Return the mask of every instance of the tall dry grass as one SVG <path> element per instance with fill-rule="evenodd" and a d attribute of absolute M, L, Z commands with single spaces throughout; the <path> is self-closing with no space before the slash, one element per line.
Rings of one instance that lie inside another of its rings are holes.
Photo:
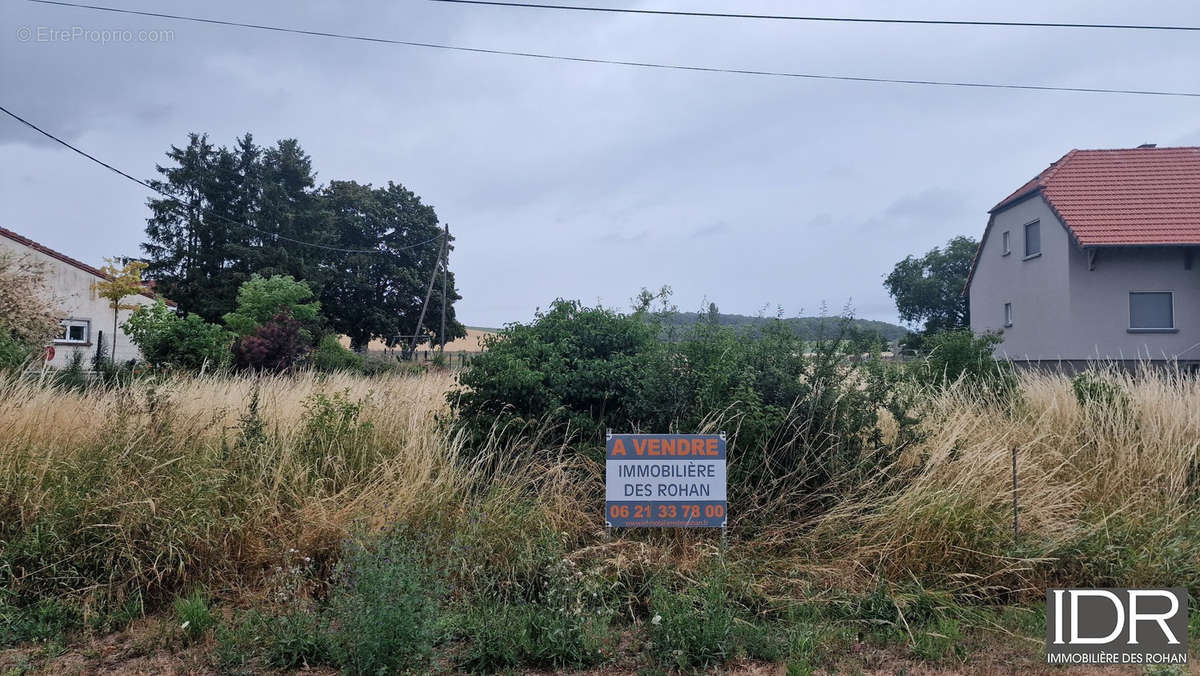
<path fill-rule="evenodd" d="M 546 437 L 474 450 L 440 423 L 451 376 L 433 373 L 422 376 L 201 377 L 139 382 L 125 388 L 72 391 L 22 379 L 0 380 L 0 583 L 19 603 L 56 595 L 100 603 L 138 593 L 153 602 L 198 583 L 233 592 L 253 589 L 295 548 L 328 573 L 344 538 L 402 521 L 445 542 L 461 575 L 519 575 L 548 535 L 572 557 L 599 557 L 618 570 L 646 576 L 657 566 L 680 570 L 712 550 L 713 541 L 695 533 L 628 533 L 609 543 L 602 540 L 602 468 Z M 1049 583 L 1114 586 L 1180 584 L 1200 590 L 1200 519 L 1196 513 L 1200 451 L 1200 384 L 1193 378 L 1163 374 L 1107 376 L 1124 395 L 1115 403 L 1079 405 L 1067 377 L 1024 373 L 1014 400 L 983 396 L 963 386 L 925 396 L 921 438 L 884 472 L 839 492 L 831 510 L 800 524 L 783 508 L 777 527 L 739 534 L 737 504 L 730 509 L 735 540 L 728 550 L 754 575 L 789 577 L 797 570 L 820 569 L 905 581 L 984 598 L 1037 595 Z M 1019 468 L 1020 537 L 1012 538 L 1012 449 Z"/>
<path fill-rule="evenodd" d="M 1051 584 L 1115 586 L 1182 585 L 1200 589 L 1200 380 L 1173 371 L 1136 374 L 1108 372 L 1103 377 L 1115 399 L 1079 402 L 1068 377 L 1032 372 L 1020 375 L 1018 394 L 1013 400 L 983 396 L 963 384 L 929 398 L 921 427 L 923 439 L 908 449 L 886 476 L 859 486 L 803 537 L 811 551 L 823 551 L 828 559 L 852 561 L 859 568 L 890 579 L 919 579 L 934 586 L 986 597 L 1041 594 Z M 1013 455 L 1016 451 L 1018 532 L 1013 531 Z"/>
<path fill-rule="evenodd" d="M 219 588 L 251 587 L 294 549 L 330 569 L 342 539 L 401 520 L 428 529 L 456 530 L 467 519 L 505 518 L 514 504 L 528 504 L 523 527 L 569 528 L 581 499 L 574 477 L 582 471 L 567 460 L 528 461 L 520 456 L 552 456 L 514 452 L 502 457 L 463 453 L 462 442 L 438 422 L 452 377 L 432 372 L 423 376 L 366 377 L 307 374 L 289 377 L 196 377 L 137 383 L 127 388 L 72 391 L 17 378 L 0 382 L 0 582 L 26 601 L 50 595 L 123 597 L 136 592 L 154 601 L 198 582 Z M 514 533 L 503 546 L 521 547 L 521 532 Z"/>

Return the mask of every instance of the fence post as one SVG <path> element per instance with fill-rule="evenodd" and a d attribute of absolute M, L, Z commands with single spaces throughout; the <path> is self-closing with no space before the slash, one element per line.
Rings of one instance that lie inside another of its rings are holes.
<path fill-rule="evenodd" d="M 1017 459 L 1017 447 L 1012 447 L 1012 489 L 1014 546 L 1018 545 L 1019 539 L 1018 502 L 1018 482 Z"/>

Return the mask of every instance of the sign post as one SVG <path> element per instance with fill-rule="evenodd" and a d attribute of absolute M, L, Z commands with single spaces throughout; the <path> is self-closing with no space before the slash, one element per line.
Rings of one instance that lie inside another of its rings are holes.
<path fill-rule="evenodd" d="M 607 528 L 621 527 L 725 528 L 727 521 L 726 468 L 726 442 L 724 434 L 610 434 L 606 434 L 606 496 L 605 519 Z"/>

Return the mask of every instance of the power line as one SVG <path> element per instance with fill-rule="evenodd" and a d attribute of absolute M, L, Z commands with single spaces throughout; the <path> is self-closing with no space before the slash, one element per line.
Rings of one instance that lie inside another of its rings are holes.
<path fill-rule="evenodd" d="M 535 59 L 624 66 L 641 68 L 819 80 L 967 88 L 1158 96 L 1183 97 L 1200 97 L 1200 92 L 1032 85 L 962 81 L 951 81 L 836 75 L 750 69 L 742 69 L 569 56 L 531 52 L 468 47 L 438 43 L 412 41 L 274 26 L 108 7 L 51 0 L 28 0 L 35 3 L 201 23 L 328 38 L 483 54 L 512 56 Z"/>
<path fill-rule="evenodd" d="M 518 2 L 504 2 L 493 0 L 430 0 L 430 1 L 456 4 L 541 9 L 670 16 L 772 20 L 783 20 L 807 22 L 831 22 L 885 24 L 1039 28 L 1106 29 L 1173 31 L 1200 31 L 1200 26 L 1049 22 L 908 19 L 782 15 L 641 9 Z"/>
<path fill-rule="evenodd" d="M 0 111 L 55 142 L 123 177 L 177 204 L 187 207 L 185 203 L 146 182 L 131 175 L 107 163 L 60 138 L 46 131 L 0 105 Z M 336 252 L 381 255 L 389 255 L 393 252 L 416 248 L 437 240 L 443 236 L 441 234 L 419 243 L 398 247 L 391 247 L 389 251 L 383 251 L 372 249 L 349 249 L 329 246 L 297 239 L 263 230 L 228 218 L 208 209 L 208 215 L 231 224 L 277 239 L 312 247 Z"/>

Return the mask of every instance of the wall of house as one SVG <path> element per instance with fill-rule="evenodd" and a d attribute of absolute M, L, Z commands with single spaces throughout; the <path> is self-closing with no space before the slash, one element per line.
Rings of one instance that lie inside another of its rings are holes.
<path fill-rule="evenodd" d="M 1065 228 L 1040 196 L 1034 196 L 995 214 L 985 238 L 969 291 L 971 327 L 975 332 L 1000 331 L 1004 339 L 996 355 L 1016 360 L 1050 360 L 1071 358 L 1074 332 L 1069 311 L 1069 255 L 1073 245 Z M 1024 225 L 1035 220 L 1040 220 L 1041 255 L 1025 260 Z M 1012 303 L 1012 326 L 1004 326 L 1004 303 Z M 1010 231 L 1011 253 L 1003 254 L 1003 233 Z"/>
<path fill-rule="evenodd" d="M 1151 247 L 1105 248 L 1097 250 L 1094 269 L 1089 270 L 1087 251 L 1071 246 L 1069 273 L 1071 294 L 1072 344 L 1078 348 L 1078 358 L 1103 359 L 1165 359 L 1200 360 L 1200 255 L 1196 256 L 1189 271 L 1185 266 L 1185 254 L 1183 248 Z M 1130 291 L 1171 291 L 1174 295 L 1174 320 L 1176 331 L 1172 333 L 1138 333 L 1129 331 L 1129 295 Z"/>
<path fill-rule="evenodd" d="M 70 344 L 59 341 L 53 343 L 55 355 L 49 364 L 58 368 L 69 364 L 74 353 L 81 353 L 88 368 L 97 348 L 96 342 L 99 332 L 103 332 L 105 351 L 111 355 L 114 313 L 107 300 L 97 296 L 92 287 L 93 283 L 102 279 L 93 274 L 0 235 L 0 251 L 7 251 L 20 258 L 44 266 L 48 291 L 65 318 L 89 321 L 88 340 L 83 344 Z M 140 358 L 140 353 L 119 327 L 131 314 L 131 310 L 120 310 L 117 319 L 116 361 L 120 362 Z M 144 296 L 131 296 L 121 301 L 127 305 L 148 305 L 156 301 Z"/>

